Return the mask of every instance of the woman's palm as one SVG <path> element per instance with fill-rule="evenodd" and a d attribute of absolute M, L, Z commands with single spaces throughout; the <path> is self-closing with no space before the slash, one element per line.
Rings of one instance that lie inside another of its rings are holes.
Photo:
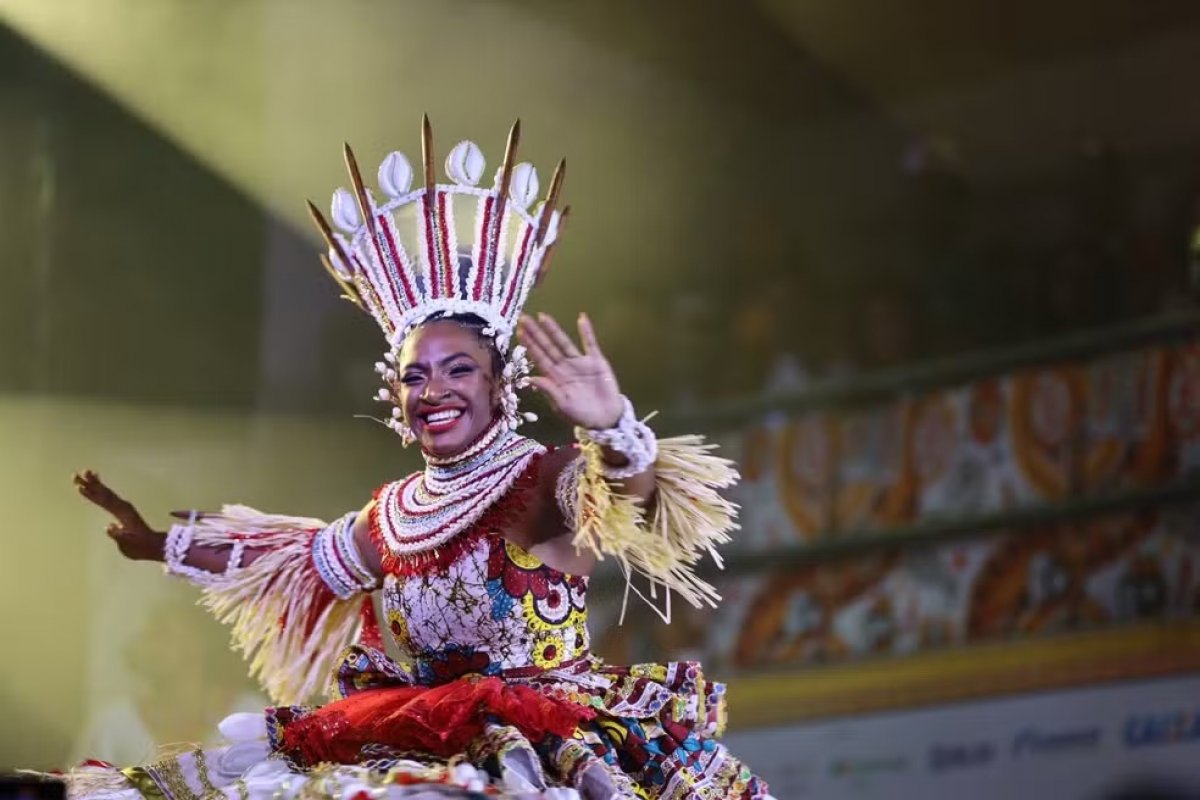
<path fill-rule="evenodd" d="M 589 320 L 583 315 L 579 321 L 579 333 L 583 347 L 582 352 L 556 322 L 549 315 L 541 314 L 536 320 L 531 317 L 523 317 L 520 329 L 521 339 L 532 355 L 539 374 L 531 379 L 531 383 L 547 397 L 557 412 L 574 424 L 587 428 L 602 429 L 614 426 L 622 414 L 623 404 L 614 372 L 600 349 Z"/>

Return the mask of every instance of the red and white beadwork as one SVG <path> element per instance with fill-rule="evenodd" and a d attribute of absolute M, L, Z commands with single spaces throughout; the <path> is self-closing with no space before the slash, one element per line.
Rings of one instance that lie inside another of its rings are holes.
<path fill-rule="evenodd" d="M 515 430 L 522 422 L 537 419 L 533 414 L 518 412 L 516 391 L 528 384 L 530 365 L 521 347 L 509 351 L 518 318 L 533 287 L 545 271 L 567 209 L 560 213 L 555 207 L 563 173 L 563 163 L 556 169 L 545 201 L 536 203 L 540 183 L 535 168 L 529 163 L 514 164 L 520 123 L 512 128 L 503 162 L 490 189 L 478 187 L 486 166 L 480 147 L 466 140 L 452 148 L 444 165 L 451 184 L 435 183 L 431 134 L 427 118 L 423 124 L 423 185 L 413 189 L 413 168 L 403 153 L 391 152 L 379 166 L 378 182 L 385 198 L 380 202 L 364 185 L 352 152 L 345 150 L 353 190 L 339 188 L 333 194 L 331 214 L 336 231 L 310 203 L 310 211 L 328 246 L 327 266 L 347 297 L 373 317 L 386 336 L 390 348 L 376 368 L 388 386 L 375 396 L 382 402 L 392 402 L 390 387 L 396 378 L 395 360 L 405 337 L 419 324 L 440 316 L 473 314 L 485 322 L 484 334 L 492 338 L 506 364 L 501 382 L 502 413 L 507 427 Z M 383 422 L 409 444 L 412 435 L 400 414 Z"/>
<path fill-rule="evenodd" d="M 497 425 L 483 439 L 480 446 L 473 447 L 463 458 L 450 462 L 429 458 L 425 470 L 385 486 L 378 495 L 377 519 L 384 543 L 392 554 L 402 557 L 429 552 L 445 544 L 478 520 L 489 507 L 510 489 L 535 457 L 545 452 L 544 446 Z"/>
<path fill-rule="evenodd" d="M 355 512 L 350 512 L 321 530 L 313 537 L 312 554 L 314 566 L 324 583 L 337 598 L 345 600 L 359 593 L 372 591 L 378 587 L 378 583 L 359 552 L 354 537 L 354 527 L 359 514 Z"/>
<path fill-rule="evenodd" d="M 491 188 L 478 187 L 486 166 L 479 146 L 465 140 L 451 149 L 444 168 L 452 184 L 428 184 L 412 189 L 413 169 L 406 157 L 397 151 L 388 155 L 379 167 L 378 179 L 386 199 L 379 203 L 369 190 L 336 189 L 332 202 L 332 220 L 342 232 L 333 234 L 337 246 L 330 247 L 329 258 L 337 274 L 354 288 L 395 349 L 413 327 L 434 314 L 476 314 L 488 323 L 502 352 L 507 350 L 519 316 L 546 257 L 556 240 L 560 215 L 553 207 L 553 190 L 547 200 L 535 206 L 539 185 L 536 169 L 526 162 L 499 171 Z"/>

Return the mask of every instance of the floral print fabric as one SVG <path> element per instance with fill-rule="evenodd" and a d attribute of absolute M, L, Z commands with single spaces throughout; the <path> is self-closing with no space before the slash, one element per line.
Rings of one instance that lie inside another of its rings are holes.
<path fill-rule="evenodd" d="M 474 681 L 493 676 L 536 689 L 547 698 L 588 708 L 593 714 L 569 736 L 548 735 L 533 741 L 503 719 L 493 719 L 467 753 L 475 763 L 519 754 L 523 763 L 537 764 L 535 781 L 576 788 L 583 797 L 632 797 L 673 799 L 768 798 L 766 785 L 715 740 L 724 728 L 724 685 L 706 680 L 695 662 L 609 666 L 590 654 L 586 605 L 587 579 L 557 571 L 493 531 L 476 529 L 454 544 L 455 558 L 434 570 L 388 575 L 383 586 L 384 623 L 395 642 L 400 657 L 393 659 L 373 647 L 355 646 L 347 652 L 337 679 L 338 693 L 347 698 L 365 690 L 404 685 L 439 687 L 455 681 Z M 385 753 L 377 746 L 361 756 L 378 758 Z"/>

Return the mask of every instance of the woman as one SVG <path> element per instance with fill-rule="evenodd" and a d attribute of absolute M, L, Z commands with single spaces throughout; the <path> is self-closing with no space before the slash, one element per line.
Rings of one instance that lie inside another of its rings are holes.
<path fill-rule="evenodd" d="M 766 786 L 713 739 L 723 727 L 723 686 L 705 681 L 694 662 L 613 667 L 589 654 L 585 603 L 587 577 L 599 556 L 615 556 L 632 588 L 635 576 L 697 605 L 718 599 L 693 568 L 733 528 L 733 508 L 716 493 L 737 478 L 727 462 L 709 455 L 697 436 L 660 441 L 632 412 L 585 316 L 580 316 L 578 346 L 550 316 L 520 316 L 528 293 L 545 269 L 563 215 L 554 210 L 563 172 L 557 169 L 546 200 L 531 213 L 538 180 L 530 164 L 513 165 L 518 125 L 492 189 L 476 188 L 485 166 L 477 146 L 460 142 L 445 162 L 453 184 L 434 184 L 428 120 L 424 121 L 424 186 L 411 191 L 412 170 L 399 152 L 387 156 L 379 171 L 384 203 L 366 191 L 349 148 L 345 153 L 354 190 L 334 193 L 333 213 L 340 235 L 309 205 L 330 250 L 325 264 L 348 298 L 375 318 L 388 338 L 379 399 L 395 405 L 388 426 L 422 450 L 426 469 L 380 488 L 366 506 L 329 524 L 228 506 L 218 514 L 189 513 L 165 535 L 151 530 L 136 510 L 88 471 L 75 478 L 82 495 L 114 515 L 108 533 L 128 558 L 159 561 L 202 587 L 207 605 L 225 622 L 278 706 L 261 715 L 234 715 L 221 724 L 230 745 L 206 752 L 195 749 L 123 772 L 99 765 L 71 777 L 74 793 L 179 799 L 284 795 L 428 797 L 766 798 Z M 576 446 L 551 451 L 520 435 L 516 390 L 529 385 L 576 428 Z M 399 658 L 386 656 L 369 595 L 378 590 Z M 298 706 L 326 684 L 332 673 L 334 701 L 320 707 Z M 533 377 L 525 348 L 540 367 Z"/>

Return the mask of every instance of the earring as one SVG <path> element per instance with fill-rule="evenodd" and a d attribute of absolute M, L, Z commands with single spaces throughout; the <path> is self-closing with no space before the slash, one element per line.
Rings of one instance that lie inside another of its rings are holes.
<path fill-rule="evenodd" d="M 401 438 L 402 446 L 406 448 L 413 444 L 416 441 L 414 433 L 408 425 L 402 422 L 398 422 L 395 428 L 396 431 Z"/>
<path fill-rule="evenodd" d="M 402 447 L 408 447 L 415 442 L 415 436 L 412 430 L 403 419 L 401 409 L 398 407 L 394 406 L 392 412 L 392 418 L 386 425 L 401 437 Z"/>
<path fill-rule="evenodd" d="M 520 412 L 517 390 L 529 385 L 529 376 L 532 370 L 532 363 L 528 358 L 524 346 L 518 345 L 513 351 L 502 372 L 500 406 L 503 423 L 510 431 L 515 431 L 524 421 L 533 422 L 537 420 L 537 415 L 531 412 Z"/>
<path fill-rule="evenodd" d="M 416 439 L 412 430 L 402 418 L 402 409 L 395 402 L 389 388 L 380 388 L 374 398 L 378 402 L 392 404 L 391 419 L 383 423 L 401 437 L 402 446 L 407 447 L 414 443 Z M 388 381 L 395 380 L 395 372 L 382 363 L 377 365 L 377 370 Z"/>

